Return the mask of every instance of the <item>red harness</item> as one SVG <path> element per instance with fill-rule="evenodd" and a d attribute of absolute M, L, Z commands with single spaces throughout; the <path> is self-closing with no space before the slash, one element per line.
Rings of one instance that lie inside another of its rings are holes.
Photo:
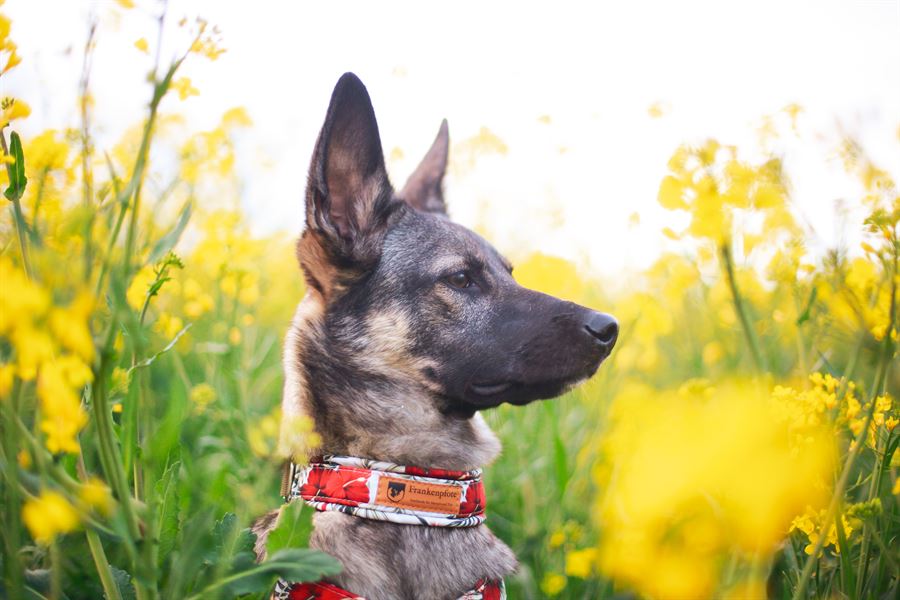
<path fill-rule="evenodd" d="M 313 459 L 307 466 L 288 463 L 281 492 L 287 502 L 300 498 L 318 511 L 337 511 L 363 518 L 412 525 L 451 527 L 471 527 L 479 525 L 485 520 L 485 494 L 480 469 L 465 471 L 422 468 L 344 456 L 327 456 Z M 274 600 L 366 600 L 361 597 L 325 581 L 310 583 L 291 583 L 279 581 L 273 594 Z M 459 600 L 506 600 L 504 581 L 479 580 L 471 590 L 463 594 Z"/>
<path fill-rule="evenodd" d="M 365 598 L 355 595 L 335 585 L 324 582 L 294 584 L 288 589 L 285 598 L 289 600 L 365 600 Z M 503 582 L 487 582 L 480 580 L 474 589 L 463 594 L 458 600 L 505 600 L 506 596 Z"/>

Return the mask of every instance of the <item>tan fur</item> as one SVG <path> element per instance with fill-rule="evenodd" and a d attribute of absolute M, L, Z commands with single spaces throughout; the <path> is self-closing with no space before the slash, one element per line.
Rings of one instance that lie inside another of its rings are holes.
<path fill-rule="evenodd" d="M 301 237 L 297 245 L 297 256 L 306 276 L 309 287 L 321 294 L 323 300 L 327 301 L 333 293 L 338 283 L 338 271 L 331 261 L 322 243 L 313 232 L 307 231 Z"/>
<path fill-rule="evenodd" d="M 285 338 L 282 360 L 285 378 L 283 386 L 282 409 L 282 424 L 293 422 L 293 417 L 306 416 L 311 418 L 312 412 L 308 395 L 308 389 L 305 372 L 300 359 L 302 355 L 302 338 L 298 333 L 307 327 L 315 327 L 317 322 L 322 318 L 324 309 L 321 297 L 313 291 L 308 291 L 305 297 L 299 304 Z M 284 449 L 290 436 L 283 429 L 280 433 L 279 447 Z"/>

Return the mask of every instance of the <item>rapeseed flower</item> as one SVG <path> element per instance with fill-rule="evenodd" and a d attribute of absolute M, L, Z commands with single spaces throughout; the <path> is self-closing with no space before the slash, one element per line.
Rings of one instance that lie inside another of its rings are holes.
<path fill-rule="evenodd" d="M 52 490 L 44 490 L 38 497 L 27 500 L 22 509 L 22 519 L 35 541 L 41 544 L 48 545 L 58 536 L 75 530 L 80 524 L 79 516 L 74 506 L 60 493 Z"/>

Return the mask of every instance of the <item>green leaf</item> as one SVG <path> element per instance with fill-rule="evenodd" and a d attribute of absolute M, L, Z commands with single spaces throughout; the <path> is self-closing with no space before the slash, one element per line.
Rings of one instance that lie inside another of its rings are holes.
<path fill-rule="evenodd" d="M 852 596 L 856 587 L 856 577 L 851 558 L 851 549 L 847 539 L 842 520 L 842 515 L 839 510 L 835 520 L 839 551 L 841 578 L 841 586 L 843 591 L 848 597 Z"/>
<path fill-rule="evenodd" d="M 312 510 L 304 510 L 305 506 L 304 502 L 292 502 L 282 507 L 274 529 L 269 533 L 266 544 L 266 551 L 268 556 L 272 556 L 282 549 L 307 547 L 309 538 L 312 531 Z"/>
<path fill-rule="evenodd" d="M 170 553 L 174 549 L 179 528 L 178 504 L 179 506 L 178 483 L 177 477 L 181 466 L 180 461 L 176 461 L 168 466 L 162 476 L 157 482 L 154 487 L 158 509 L 159 566 L 162 566 Z"/>
<path fill-rule="evenodd" d="M 192 201 L 189 199 L 184 205 L 181 210 L 178 219 L 171 229 L 161 238 L 157 242 L 154 246 L 150 254 L 148 261 L 149 264 L 155 264 L 169 252 L 176 245 L 180 238 L 190 219 L 192 211 Z"/>
<path fill-rule="evenodd" d="M 796 321 L 796 325 L 800 325 L 810 319 L 810 314 L 816 300 L 817 294 L 817 288 L 813 286 L 803 311 L 797 319 Z"/>
<path fill-rule="evenodd" d="M 23 196 L 27 181 L 25 174 L 25 168 L 24 157 L 20 137 L 16 132 L 12 132 L 10 141 L 9 154 L 14 160 L 13 164 L 7 166 L 7 170 L 9 177 L 9 185 L 4 193 L 5 197 L 11 201 L 17 201 Z"/>
<path fill-rule="evenodd" d="M 111 565 L 110 567 L 113 577 L 115 583 L 123 600 L 136 600 L 136 592 L 133 584 L 131 575 L 126 571 Z"/>
<path fill-rule="evenodd" d="M 308 549 L 283 549 L 261 564 L 254 563 L 254 556 L 252 552 L 244 552 L 237 555 L 232 572 L 227 576 L 212 584 L 191 598 L 196 599 L 209 597 L 212 591 L 219 590 L 229 597 L 267 590 L 280 578 L 294 582 L 317 581 L 325 576 L 331 576 L 341 572 L 342 566 L 337 560 L 323 553 Z"/>

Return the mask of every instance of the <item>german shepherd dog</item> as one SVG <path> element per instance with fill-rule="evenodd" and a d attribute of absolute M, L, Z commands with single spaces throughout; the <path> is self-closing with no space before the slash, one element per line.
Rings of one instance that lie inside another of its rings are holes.
<path fill-rule="evenodd" d="M 286 424 L 296 415 L 309 415 L 322 439 L 316 454 L 347 455 L 422 467 L 469 470 L 491 463 L 501 446 L 479 412 L 506 402 L 517 405 L 555 397 L 590 377 L 609 354 L 618 336 L 618 324 L 611 316 L 519 286 L 513 279 L 511 263 L 480 236 L 448 219 L 442 188 L 449 150 L 448 124 L 444 121 L 433 144 L 402 190 L 396 193 L 388 179 L 375 114 L 365 86 L 349 72 L 338 80 L 312 157 L 306 194 L 306 226 L 296 250 L 309 289 L 297 310 L 285 342 L 283 413 Z M 344 568 L 333 583 L 371 600 L 408 599 L 456 599 L 480 579 L 501 580 L 518 567 L 513 552 L 484 525 L 466 528 L 414 526 L 364 519 L 337 512 L 316 512 L 310 545 L 339 559 Z M 276 518 L 270 513 L 254 526 L 260 551 Z"/>

